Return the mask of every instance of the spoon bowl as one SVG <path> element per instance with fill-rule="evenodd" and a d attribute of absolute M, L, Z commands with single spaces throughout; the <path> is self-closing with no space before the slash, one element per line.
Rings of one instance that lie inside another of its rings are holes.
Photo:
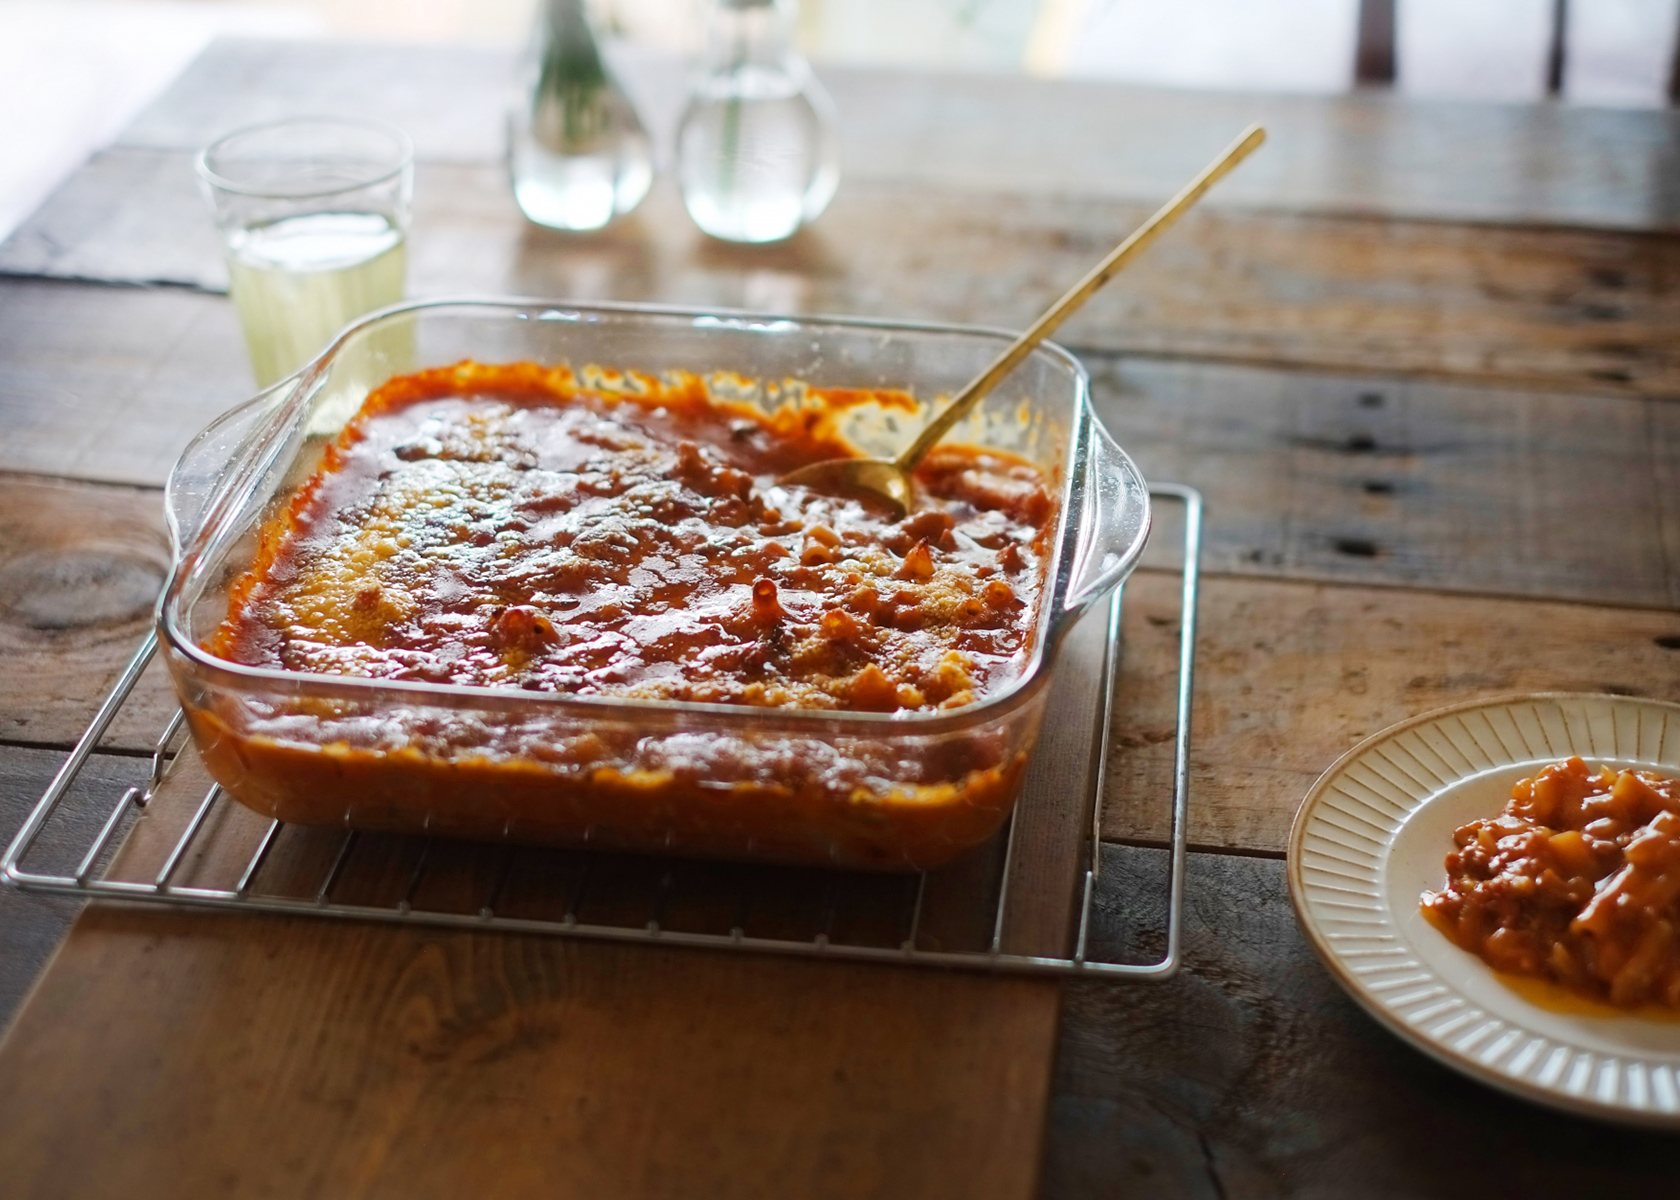
<path fill-rule="evenodd" d="M 899 516 L 908 512 L 912 495 L 910 474 L 894 460 L 860 457 L 822 460 L 797 469 L 783 476 L 778 482 L 784 485 L 804 486 L 812 490 L 835 494 L 862 493 L 887 503 Z"/>

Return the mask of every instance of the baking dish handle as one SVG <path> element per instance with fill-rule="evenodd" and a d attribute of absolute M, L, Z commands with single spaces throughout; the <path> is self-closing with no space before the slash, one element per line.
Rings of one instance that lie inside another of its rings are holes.
<path fill-rule="evenodd" d="M 243 477 L 249 460 L 262 441 L 255 435 L 267 425 L 274 410 L 286 401 L 301 378 L 295 374 L 258 393 L 255 397 L 225 412 L 192 439 L 175 464 L 165 485 L 165 513 L 176 559 L 197 534 L 214 498 L 232 481 Z"/>
<path fill-rule="evenodd" d="M 1128 577 L 1141 555 L 1150 527 L 1151 507 L 1148 487 L 1134 463 L 1118 445 L 1094 413 L 1088 414 L 1089 440 L 1079 498 L 1082 509 L 1078 526 L 1080 533 L 1063 607 L 1068 614 L 1077 613 Z"/>

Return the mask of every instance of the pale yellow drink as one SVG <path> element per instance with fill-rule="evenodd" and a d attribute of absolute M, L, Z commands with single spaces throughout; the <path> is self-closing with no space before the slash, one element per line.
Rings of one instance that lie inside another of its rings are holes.
<path fill-rule="evenodd" d="M 228 238 L 230 291 L 239 312 L 257 382 L 262 388 L 285 377 L 313 358 L 344 325 L 367 312 L 403 299 L 406 256 L 403 231 L 381 214 L 365 213 L 319 213 L 293 217 L 231 233 Z"/>

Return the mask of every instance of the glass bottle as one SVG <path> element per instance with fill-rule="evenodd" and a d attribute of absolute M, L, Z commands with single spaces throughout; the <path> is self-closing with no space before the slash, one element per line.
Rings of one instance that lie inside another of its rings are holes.
<path fill-rule="evenodd" d="M 514 105 L 509 118 L 509 167 L 516 203 L 531 221 L 551 228 L 573 231 L 595 230 L 635 208 L 647 193 L 652 179 L 652 146 L 634 107 L 605 67 L 582 0 L 543 0 L 520 103 Z"/>
<path fill-rule="evenodd" d="M 707 43 L 701 74 L 678 128 L 676 153 L 679 182 L 689 214 L 703 231 L 722 240 L 752 243 L 779 241 L 819 215 L 831 200 L 839 180 L 838 139 L 832 103 L 793 44 L 794 0 L 709 0 Z"/>

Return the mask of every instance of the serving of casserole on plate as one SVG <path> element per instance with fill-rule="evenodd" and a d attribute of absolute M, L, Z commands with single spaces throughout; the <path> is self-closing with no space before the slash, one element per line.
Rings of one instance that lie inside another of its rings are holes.
<path fill-rule="evenodd" d="M 169 485 L 178 556 L 160 608 L 160 632 L 191 731 L 214 777 L 241 803 L 289 822 L 903 870 L 936 867 L 986 840 L 1008 815 L 1037 732 L 1057 643 L 1072 618 L 1131 571 L 1148 527 L 1148 497 L 1137 471 L 1091 415 L 1083 369 L 1055 347 L 1040 349 L 918 472 L 918 501 L 901 521 L 861 500 L 777 486 L 778 475 L 807 461 L 895 446 L 1001 345 L 1005 335 L 962 329 L 477 300 L 404 305 L 358 323 L 303 375 L 226 416 L 189 447 Z"/>
<path fill-rule="evenodd" d="M 1637 846 L 1640 812 L 1609 815 L 1620 803 L 1606 786 L 1604 814 L 1587 813 L 1595 846 L 1576 848 L 1569 830 L 1539 832 L 1536 819 L 1575 824 L 1557 805 L 1532 806 L 1536 788 L 1563 800 L 1597 794 L 1587 771 L 1575 786 L 1557 784 L 1576 755 L 1618 779 L 1629 770 L 1650 780 L 1680 775 L 1680 706 L 1640 698 L 1557 693 L 1470 703 L 1417 717 L 1368 738 L 1331 767 L 1310 790 L 1295 821 L 1289 847 L 1289 890 L 1304 932 L 1337 981 L 1376 1019 L 1426 1053 L 1497 1088 L 1577 1113 L 1638 1124 L 1680 1129 L 1680 1011 L 1665 1006 L 1664 953 L 1652 956 L 1635 989 L 1623 968 L 1640 966 L 1640 947 L 1664 918 L 1641 910 L 1646 900 L 1670 907 L 1674 894 L 1638 876 L 1652 864 Z"/>

